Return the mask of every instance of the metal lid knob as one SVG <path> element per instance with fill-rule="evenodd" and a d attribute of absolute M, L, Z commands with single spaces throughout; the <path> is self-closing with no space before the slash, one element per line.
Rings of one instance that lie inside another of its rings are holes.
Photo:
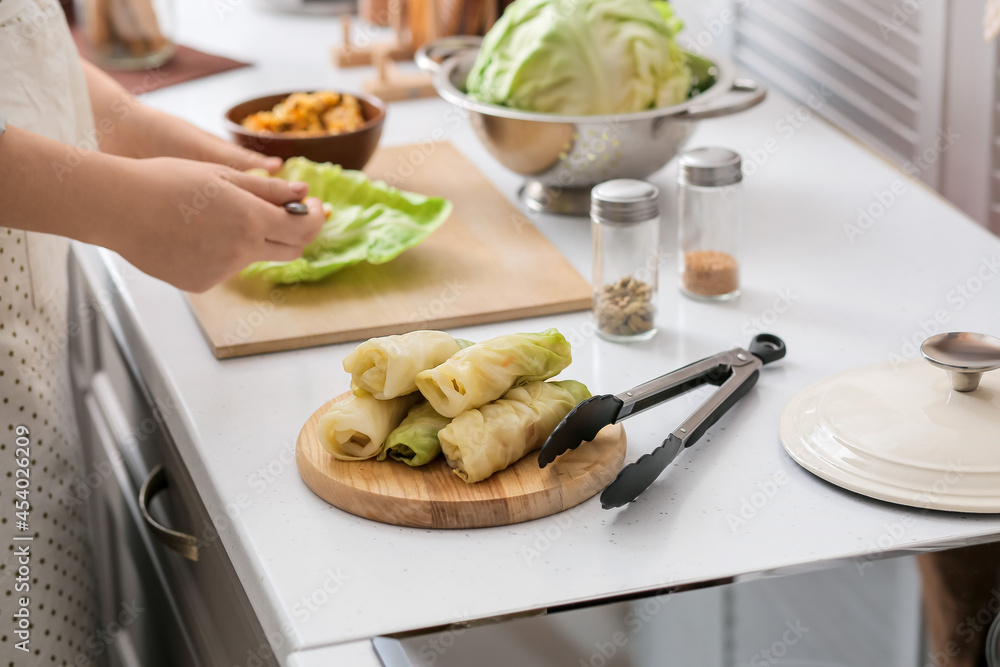
<path fill-rule="evenodd" d="M 591 215 L 601 221 L 617 223 L 627 223 L 642 222 L 658 216 L 658 203 L 659 189 L 654 185 L 645 181 L 632 179 L 615 179 L 598 184 L 591 190 Z"/>
<path fill-rule="evenodd" d="M 931 364 L 949 372 L 954 390 L 962 392 L 970 392 L 978 387 L 983 373 L 1000 369 L 1000 338 L 984 334 L 965 332 L 953 332 L 935 335 L 925 340 L 921 346 L 922 355 Z"/>
<path fill-rule="evenodd" d="M 706 187 L 722 187 L 734 185 L 742 181 L 742 173 L 741 156 L 736 152 L 726 148 L 718 147 L 703 147 L 685 151 L 679 155 L 679 182 L 683 185 Z"/>

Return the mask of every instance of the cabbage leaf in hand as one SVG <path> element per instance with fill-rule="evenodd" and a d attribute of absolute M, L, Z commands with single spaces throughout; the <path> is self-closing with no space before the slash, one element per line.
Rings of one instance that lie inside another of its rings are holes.
<path fill-rule="evenodd" d="M 677 104 L 687 99 L 691 80 L 685 55 L 673 40 L 683 25 L 666 2 L 645 0 L 515 0 L 487 34 L 466 83 L 467 93 L 476 100 L 528 111 L 574 115 L 629 113 Z"/>
<path fill-rule="evenodd" d="M 339 165 L 315 163 L 299 156 L 286 161 L 277 177 L 290 181 L 303 181 L 309 186 L 309 196 L 317 197 L 330 206 L 331 214 L 316 238 L 305 247 L 302 257 L 290 262 L 257 262 L 243 270 L 242 277 L 260 276 L 274 283 L 293 283 L 319 280 L 344 268 L 363 261 L 375 264 L 387 263 L 406 250 L 420 243 L 443 223 L 451 212 L 452 204 L 445 199 L 397 190 L 380 181 L 371 181 L 362 172 L 342 169 Z"/>

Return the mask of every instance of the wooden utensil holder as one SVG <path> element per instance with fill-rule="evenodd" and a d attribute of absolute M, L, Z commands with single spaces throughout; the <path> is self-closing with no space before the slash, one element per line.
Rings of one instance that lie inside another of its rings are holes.
<path fill-rule="evenodd" d="M 354 43 L 351 35 L 353 23 L 348 16 L 342 19 L 343 45 L 333 48 L 333 61 L 340 67 L 371 65 L 376 66 L 376 77 L 365 81 L 363 87 L 365 91 L 387 101 L 393 101 L 429 97 L 435 94 L 431 76 L 425 73 L 401 73 L 395 65 L 396 61 L 411 60 L 417 48 L 442 36 L 458 34 L 482 34 L 495 23 L 500 5 L 507 3 L 497 0 L 387 0 L 388 23 L 394 36 L 388 40 L 363 46 Z"/>

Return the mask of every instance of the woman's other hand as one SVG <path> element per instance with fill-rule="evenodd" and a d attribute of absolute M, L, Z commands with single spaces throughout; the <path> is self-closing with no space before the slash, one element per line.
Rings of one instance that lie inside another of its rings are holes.
<path fill-rule="evenodd" d="M 179 118 L 148 107 L 140 107 L 137 111 L 137 123 L 142 125 L 141 133 L 146 137 L 143 157 L 175 157 L 224 165 L 242 171 L 257 168 L 274 174 L 282 167 L 282 159 L 275 157 L 270 157 L 236 145 L 209 133 Z"/>
<path fill-rule="evenodd" d="M 269 157 L 228 142 L 179 118 L 144 105 L 120 85 L 97 67 L 84 61 L 84 71 L 87 79 L 100 149 L 109 154 L 134 158 L 175 157 L 224 165 L 243 171 L 254 168 L 264 169 L 273 175 L 281 168 L 281 158 Z"/>

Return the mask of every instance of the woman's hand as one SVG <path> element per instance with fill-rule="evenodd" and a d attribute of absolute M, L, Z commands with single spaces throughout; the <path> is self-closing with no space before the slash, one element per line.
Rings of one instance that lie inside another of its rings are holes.
<path fill-rule="evenodd" d="M 129 173 L 123 175 L 128 187 L 127 217 L 123 217 L 113 235 L 96 241 L 118 252 L 139 269 L 187 291 L 202 292 L 256 261 L 290 261 L 301 256 L 304 246 L 314 238 L 325 220 L 321 202 L 314 198 L 307 199 L 308 215 L 291 215 L 281 207 L 285 202 L 303 199 L 307 191 L 307 184 L 251 175 L 236 169 L 202 162 L 169 158 L 127 161 Z"/>
<path fill-rule="evenodd" d="M 116 250 L 141 270 L 185 290 L 202 291 L 238 272 L 249 264 L 260 260 L 289 261 L 300 256 L 305 245 L 317 234 L 325 219 L 319 199 L 307 199 L 308 215 L 291 215 L 281 205 L 305 197 L 307 185 L 257 176 L 216 164 L 171 158 L 137 160 L 77 149 L 11 125 L 0 139 L 0 199 L 4 204 L 2 220 L 4 226 L 65 236 Z"/>
<path fill-rule="evenodd" d="M 142 143 L 145 154 L 139 157 L 175 157 L 224 165 L 243 171 L 254 168 L 263 169 L 274 175 L 282 166 L 281 158 L 267 156 L 226 141 L 174 116 L 145 106 L 137 107 L 136 122 L 139 133 L 146 138 Z"/>
<path fill-rule="evenodd" d="M 92 203 L 78 209 L 69 218 L 52 213 L 35 218 L 21 227 L 58 233 L 114 249 L 141 270 L 187 291 L 203 291 L 256 261 L 289 261 L 301 256 L 303 248 L 318 232 L 325 218 L 319 199 L 308 199 L 309 214 L 302 216 L 289 215 L 280 205 L 305 197 L 308 188 L 303 184 L 248 175 L 244 171 L 257 167 L 273 174 L 279 170 L 283 161 L 236 146 L 180 119 L 144 105 L 97 67 L 84 62 L 101 151 L 109 156 L 89 155 L 85 158 L 97 166 L 86 174 L 74 169 L 69 178 L 81 186 L 80 202 Z M 60 181 L 58 191 L 63 199 L 39 208 L 58 209 L 61 202 L 74 200 L 69 188 Z M 67 226 L 60 220 L 71 219 L 80 224 Z M 44 184 L 37 181 L 31 186 L 44 190 Z M 98 213 L 88 217 L 79 210 Z"/>

